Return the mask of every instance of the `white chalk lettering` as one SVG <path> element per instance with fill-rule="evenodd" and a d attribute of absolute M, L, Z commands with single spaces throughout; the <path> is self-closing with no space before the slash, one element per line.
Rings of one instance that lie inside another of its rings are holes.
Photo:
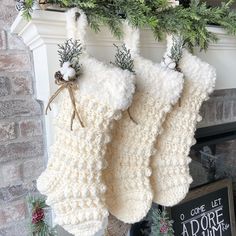
<path fill-rule="evenodd" d="M 202 213 L 205 212 L 205 205 L 202 205 L 202 206 L 195 208 L 191 210 L 191 216 L 194 216 Z"/>
<path fill-rule="evenodd" d="M 221 205 L 221 198 L 217 199 L 213 201 L 211 201 L 211 205 L 213 209 L 214 208 L 217 207 Z"/>
<path fill-rule="evenodd" d="M 222 231 L 224 232 L 228 230 L 230 226 L 231 225 L 227 224 L 222 223 Z"/>
<path fill-rule="evenodd" d="M 189 236 L 188 230 L 187 229 L 184 223 L 183 224 L 183 231 L 182 235 L 185 236 Z"/>
<path fill-rule="evenodd" d="M 217 209 L 215 212 L 216 216 L 216 220 L 217 224 L 221 224 L 225 221 L 224 220 L 223 218 L 220 222 L 219 218 L 224 215 L 222 214 L 224 213 L 220 213 L 218 212 L 223 210 L 221 209 Z"/>
<path fill-rule="evenodd" d="M 215 216 L 215 212 L 210 212 L 206 215 L 208 215 L 209 221 L 209 225 L 210 229 L 212 227 L 216 225 L 214 224 L 216 224 L 214 220 Z"/>
<path fill-rule="evenodd" d="M 180 218 L 182 222 L 185 218 L 185 215 L 183 214 L 182 215 L 181 213 Z"/>
<path fill-rule="evenodd" d="M 195 217 L 190 218 L 192 219 L 187 219 L 182 223 L 183 227 L 182 232 L 182 236 L 217 236 L 223 236 L 223 232 L 224 232 L 230 229 L 230 225 L 224 222 L 223 213 L 223 207 L 217 204 L 221 203 L 221 199 L 220 198 L 216 200 L 211 203 L 215 206 L 215 208 L 206 212 L 205 211 L 205 205 L 193 209 L 189 212 Z M 181 213 L 180 218 L 180 219 L 184 219 L 186 215 L 182 214 Z M 198 211 L 198 216 L 197 214 Z"/>
<path fill-rule="evenodd" d="M 199 223 L 197 220 L 193 220 L 190 222 L 191 228 L 192 235 L 191 233 L 192 236 L 197 236 L 197 232 L 198 233 L 200 228 Z"/>
<path fill-rule="evenodd" d="M 205 230 L 208 228 L 208 219 L 206 215 L 203 215 L 200 221 L 201 223 L 201 227 L 204 231 Z"/>
<path fill-rule="evenodd" d="M 217 225 L 219 226 L 214 226 L 212 227 L 212 231 L 214 234 L 212 235 L 215 235 L 215 232 L 219 232 L 220 234 L 220 236 L 222 236 L 222 230 L 221 225 Z"/>

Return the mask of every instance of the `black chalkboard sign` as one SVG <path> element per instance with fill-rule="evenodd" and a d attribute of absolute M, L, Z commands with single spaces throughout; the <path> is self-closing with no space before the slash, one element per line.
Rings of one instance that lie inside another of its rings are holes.
<path fill-rule="evenodd" d="M 175 232 L 175 236 L 236 236 L 235 225 L 234 206 L 233 202 L 232 183 L 229 179 L 225 179 L 196 189 L 191 191 L 184 200 L 179 204 L 171 208 L 170 209 L 170 215 L 174 222 L 173 226 Z"/>

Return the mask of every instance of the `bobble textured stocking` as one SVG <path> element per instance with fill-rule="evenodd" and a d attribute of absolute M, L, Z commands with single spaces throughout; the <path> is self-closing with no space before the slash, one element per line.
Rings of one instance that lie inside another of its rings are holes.
<path fill-rule="evenodd" d="M 134 76 L 128 71 L 124 71 L 118 68 L 106 65 L 89 56 L 85 51 L 80 59 L 82 67 L 81 75 L 78 79 L 78 89 L 75 93 L 76 105 L 84 125 L 84 129 L 79 122 L 74 121 L 73 131 L 70 130 L 70 119 L 73 109 L 68 91 L 64 91 L 60 93 L 58 103 L 59 112 L 54 121 L 55 133 L 55 141 L 51 148 L 50 157 L 46 170 L 42 174 L 37 181 L 37 185 L 40 192 L 48 196 L 47 201 L 54 211 L 56 216 L 56 222 L 74 235 L 79 236 L 86 236 L 93 235 L 105 226 L 103 225 L 107 220 L 108 212 L 105 205 L 105 200 L 104 196 L 106 188 L 102 180 L 102 169 L 107 165 L 104 159 L 107 144 L 110 140 L 110 132 L 114 119 L 121 119 L 121 110 L 126 110 L 131 103 L 134 90 Z M 77 9 L 71 9 L 67 14 L 69 38 L 80 39 L 84 44 L 84 36 L 87 25 L 86 15 Z M 80 14 L 79 18 L 76 23 L 75 15 L 78 10 Z"/>
<path fill-rule="evenodd" d="M 197 121 L 200 121 L 199 110 L 202 104 L 202 102 L 208 99 L 208 95 L 213 91 L 216 75 L 215 69 L 195 56 L 191 55 L 188 51 L 184 50 L 182 57 L 179 63 L 179 67 L 184 75 L 184 89 L 179 104 L 176 104 L 173 110 L 167 117 L 163 126 L 164 131 L 162 133 L 157 139 L 156 147 L 157 151 L 155 155 L 152 159 L 151 165 L 153 172 L 151 179 L 154 192 L 154 202 L 164 206 L 172 206 L 184 199 L 189 190 L 189 186 L 192 181 L 189 171 L 190 158 L 188 156 L 190 149 L 194 142 L 194 134 L 196 127 Z M 172 38 L 168 37 L 169 44 L 171 44 Z"/>
<path fill-rule="evenodd" d="M 150 156 L 153 154 L 155 141 L 160 131 L 167 112 L 171 110 L 171 105 L 176 103 L 180 95 L 182 88 L 182 74 L 167 68 L 162 68 L 161 66 L 143 58 L 138 55 L 139 31 L 130 27 L 125 23 L 125 42 L 128 49 L 130 49 L 134 60 L 134 67 L 136 78 L 136 91 L 133 102 L 129 110 L 132 120 L 126 111 L 124 114 L 122 120 L 116 122 L 112 131 L 113 137 L 112 141 L 108 146 L 106 158 L 108 162 L 108 168 L 103 171 L 106 184 L 108 188 L 106 195 L 106 202 L 111 213 L 120 220 L 127 223 L 132 223 L 140 221 L 147 213 L 151 206 L 153 198 L 150 182 L 151 169 L 150 168 Z"/>

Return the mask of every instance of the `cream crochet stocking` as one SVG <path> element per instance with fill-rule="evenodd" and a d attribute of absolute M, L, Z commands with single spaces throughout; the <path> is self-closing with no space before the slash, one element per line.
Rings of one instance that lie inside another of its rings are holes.
<path fill-rule="evenodd" d="M 194 134 L 196 127 L 197 121 L 200 121 L 199 110 L 203 101 L 207 100 L 209 94 L 213 91 L 216 75 L 215 69 L 195 56 L 184 50 L 182 58 L 179 63 L 179 67 L 184 75 L 184 89 L 179 104 L 176 104 L 173 110 L 167 117 L 164 123 L 163 128 L 164 130 L 157 140 L 156 147 L 157 151 L 155 155 L 152 159 L 151 165 L 153 172 L 151 179 L 152 185 L 154 192 L 154 202 L 164 206 L 172 206 L 184 199 L 189 190 L 189 186 L 192 181 L 189 171 L 190 158 L 188 156 L 190 149 L 194 142 Z"/>
<path fill-rule="evenodd" d="M 122 119 L 116 122 L 112 131 L 113 141 L 108 145 L 108 149 L 106 157 L 108 164 L 108 168 L 102 172 L 108 189 L 106 193 L 106 201 L 109 211 L 120 220 L 126 223 L 132 223 L 140 221 L 147 213 L 151 206 L 153 195 L 150 183 L 151 168 L 149 167 L 150 163 L 150 157 L 154 151 L 154 145 L 156 138 L 160 132 L 162 124 L 167 113 L 171 110 L 171 105 L 176 103 L 180 95 L 182 88 L 182 74 L 175 71 L 170 70 L 143 58 L 138 55 L 139 32 L 125 24 L 125 41 L 127 48 L 131 49 L 131 53 L 134 59 L 134 68 L 137 82 L 136 85 L 136 92 L 131 106 L 129 111 L 131 116 L 135 122 L 131 120 L 127 112 L 125 112 Z"/>
<path fill-rule="evenodd" d="M 106 65 L 89 56 L 84 52 L 81 61 L 82 68 L 81 75 L 78 79 L 78 89 L 75 94 L 76 100 L 76 106 L 85 126 L 84 128 L 80 126 L 79 122 L 74 122 L 73 131 L 70 130 L 70 118 L 73 111 L 68 91 L 63 91 L 59 96 L 58 104 L 59 112 L 54 121 L 55 131 L 55 141 L 51 148 L 50 157 L 46 170 L 42 174 L 37 181 L 37 185 L 40 192 L 48 196 L 47 201 L 54 211 L 56 216 L 56 222 L 74 235 L 79 236 L 91 236 L 104 227 L 104 224 L 107 220 L 108 212 L 105 205 L 105 192 L 106 188 L 102 180 L 101 174 L 106 165 L 105 156 L 107 143 L 110 141 L 110 131 L 114 120 L 121 118 L 121 111 L 127 109 L 131 103 L 134 90 L 134 77 L 130 72 Z M 87 23 L 86 17 L 82 11 L 76 25 L 75 14 L 79 9 L 72 9 L 67 13 L 69 37 L 76 38 L 80 38 L 82 43 Z"/>

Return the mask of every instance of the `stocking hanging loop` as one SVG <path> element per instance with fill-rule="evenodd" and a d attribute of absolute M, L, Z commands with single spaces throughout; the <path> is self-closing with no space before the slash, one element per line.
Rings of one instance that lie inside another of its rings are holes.
<path fill-rule="evenodd" d="M 88 25 L 87 17 L 83 11 L 81 9 L 77 8 L 71 8 L 73 9 L 69 9 L 66 14 L 67 28 L 67 38 L 75 40 L 79 40 L 84 48 L 85 48 L 85 41 L 86 33 Z"/>
<path fill-rule="evenodd" d="M 123 25 L 123 29 L 124 35 L 123 40 L 126 47 L 130 50 L 132 57 L 134 57 L 139 54 L 140 36 L 140 30 L 129 25 L 129 24 L 126 20 Z"/>
<path fill-rule="evenodd" d="M 182 54 L 183 42 L 181 36 L 177 34 L 176 35 L 168 34 L 166 36 L 167 48 L 162 61 L 162 65 L 171 69 L 179 70 L 178 65 L 178 63 L 181 58 Z M 175 7 L 179 5 L 179 1 L 173 0 L 169 0 L 170 5 L 173 7 Z"/>

